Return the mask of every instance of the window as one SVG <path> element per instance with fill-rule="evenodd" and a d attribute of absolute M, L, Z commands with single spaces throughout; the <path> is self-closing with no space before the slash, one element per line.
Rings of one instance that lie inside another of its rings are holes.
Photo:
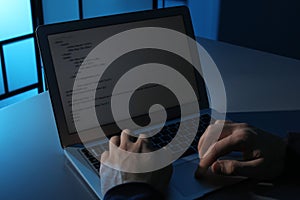
<path fill-rule="evenodd" d="M 175 6 L 187 5 L 188 1 L 189 0 L 158 0 L 158 8 L 172 7 Z"/>
<path fill-rule="evenodd" d="M 116 14 L 128 12 L 139 11 L 143 10 L 152 9 L 153 3 L 151 0 L 125 0 L 127 1 L 121 0 L 111 0 L 107 1 L 91 0 L 82 0 L 83 12 L 83 18 L 89 18 L 98 16 L 102 16 Z"/>
<path fill-rule="evenodd" d="M 16 103 L 20 101 L 31 97 L 37 94 L 38 94 L 38 90 L 36 89 L 32 89 L 34 90 L 31 90 L 24 92 L 21 93 L 13 96 L 13 97 L 6 98 L 0 101 L 0 108 L 3 107 L 7 106 L 11 104 Z"/>
<path fill-rule="evenodd" d="M 37 94 L 45 90 L 45 85 L 43 75 L 43 70 L 38 51 L 34 31 L 39 24 L 47 24 L 81 19 L 120 13 L 145 10 L 156 8 L 166 7 L 178 5 L 182 5 L 184 0 L 109 0 L 102 1 L 98 0 L 7 0 L 0 0 L 0 91 L 0 108 L 2 107 Z"/>
<path fill-rule="evenodd" d="M 77 0 L 42 0 L 43 6 L 44 23 L 47 24 L 61 22 L 79 19 L 79 1 Z"/>
<path fill-rule="evenodd" d="M 4 94 L 5 90 L 4 92 L 4 88 L 3 79 L 2 70 L 0 70 L 0 95 Z M 0 69 L 2 69 L 1 62 L 0 63 Z"/>
<path fill-rule="evenodd" d="M 34 31 L 38 24 L 36 23 L 42 19 L 37 11 L 39 1 L 35 0 L 0 0 L 0 28 L 1 26 L 0 38 L 0 108 L 4 106 L 18 101 L 25 98 L 35 95 L 39 92 L 43 91 L 43 87 L 41 67 L 37 53 L 37 47 L 34 35 Z"/>
<path fill-rule="evenodd" d="M 35 54 L 34 41 L 32 37 L 28 39 L 22 40 L 17 42 L 11 43 L 3 46 L 3 50 L 5 57 L 6 72 L 8 81 L 8 90 L 13 91 L 29 85 L 33 84 L 37 82 L 37 76 L 36 65 Z"/>
<path fill-rule="evenodd" d="M 0 24 L 1 29 L 0 36 L 0 41 L 1 41 L 13 38 L 24 35 L 29 34 L 33 32 L 31 11 L 30 2 L 29 0 L 0 0 L 0 19 L 1 17 Z"/>

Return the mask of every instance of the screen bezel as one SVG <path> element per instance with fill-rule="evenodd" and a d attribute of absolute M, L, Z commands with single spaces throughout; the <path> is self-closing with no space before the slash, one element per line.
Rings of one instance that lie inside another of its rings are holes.
<path fill-rule="evenodd" d="M 73 21 L 39 26 L 36 31 L 36 35 L 43 63 L 45 74 L 55 118 L 58 131 L 62 147 L 71 146 L 77 144 L 81 144 L 81 141 L 78 135 L 69 133 L 63 109 L 60 93 L 58 88 L 58 84 L 51 54 L 50 47 L 48 40 L 48 36 L 50 35 L 73 31 L 112 25 L 155 19 L 174 16 L 182 16 L 184 23 L 186 34 L 191 38 L 195 39 L 191 18 L 189 10 L 186 6 L 181 6 L 177 7 L 167 8 L 162 9 L 141 11 L 130 13 L 101 17 Z M 209 108 L 209 103 L 206 89 L 204 81 L 201 77 L 196 76 L 199 98 L 199 103 L 200 109 L 205 109 Z M 111 130 L 112 134 L 116 131 L 110 123 L 106 125 L 107 130 Z M 144 116 L 140 116 L 140 120 L 142 120 Z M 172 113 L 172 109 L 168 110 Z"/>

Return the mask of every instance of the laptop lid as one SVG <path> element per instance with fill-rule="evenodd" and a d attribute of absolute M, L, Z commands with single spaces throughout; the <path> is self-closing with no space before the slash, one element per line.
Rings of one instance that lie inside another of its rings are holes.
<path fill-rule="evenodd" d="M 36 32 L 50 95 L 51 101 L 62 147 L 65 147 L 81 143 L 74 124 L 77 115 L 72 112 L 72 91 L 77 71 L 90 51 L 103 41 L 113 35 L 130 29 L 144 27 L 161 27 L 176 30 L 194 38 L 194 33 L 188 8 L 183 6 L 171 8 L 143 11 L 89 19 L 39 26 Z M 195 71 L 184 68 L 185 63 L 180 63 L 180 60 L 172 59 L 166 55 L 163 59 L 166 65 L 177 66 L 177 70 L 189 77 L 197 96 L 200 109 L 204 109 L 209 108 L 208 99 L 205 84 L 203 80 Z M 142 104 L 136 104 L 132 116 L 136 122 L 141 124 L 148 119 L 147 111 Z M 171 101 L 166 101 L 164 106 L 168 113 L 168 119 L 180 117 L 178 110 L 179 105 Z M 118 133 L 120 130 L 113 120 L 108 117 L 100 124 L 106 131 L 112 134 Z M 119 62 L 119 70 L 115 70 L 114 75 L 123 70 L 123 63 L 139 60 L 139 57 L 135 55 Z M 149 51 L 149 56 L 143 56 L 147 59 L 159 54 L 158 53 Z M 160 96 L 162 93 L 157 89 L 152 92 L 153 96 Z M 151 98 L 147 97 L 139 101 L 147 104 Z M 86 127 L 87 133 L 93 131 L 93 123 L 90 127 Z M 103 110 L 110 108 L 108 103 Z M 150 90 L 143 88 L 146 94 Z M 97 101 L 94 106 L 100 106 L 101 102 L 97 105 Z M 144 59 L 140 64 L 145 61 Z"/>

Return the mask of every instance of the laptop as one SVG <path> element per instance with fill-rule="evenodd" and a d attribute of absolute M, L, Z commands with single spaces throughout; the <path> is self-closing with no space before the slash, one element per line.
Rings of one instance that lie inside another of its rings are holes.
<path fill-rule="evenodd" d="M 141 56 L 140 52 L 128 53 L 127 58 L 114 62 L 116 67 L 111 70 L 110 77 L 106 77 L 108 82 L 103 85 L 97 83 L 96 98 L 92 104 L 100 114 L 97 119 L 105 131 L 105 135 L 90 139 L 83 142 L 76 127 L 76 121 L 84 120 L 77 116 L 72 106 L 73 101 L 72 96 L 78 91 L 73 91 L 73 87 L 80 68 L 91 51 L 99 44 L 112 36 L 122 32 L 138 28 L 149 27 L 155 27 L 171 29 L 187 35 L 194 39 L 194 33 L 188 8 L 182 6 L 170 8 L 135 12 L 61 23 L 39 26 L 36 32 L 52 105 L 61 144 L 66 156 L 99 199 L 103 198 L 100 181 L 99 171 L 100 163 L 97 159 L 103 151 L 108 150 L 108 139 L 112 136 L 120 134 L 121 129 L 107 110 L 112 105 L 108 102 L 114 95 L 104 90 L 115 85 L 109 81 L 120 78 L 126 67 L 139 64 L 146 62 L 154 63 L 150 58 L 159 56 L 165 64 L 174 65 L 177 71 L 184 73 L 188 77 L 197 97 L 196 101 L 201 112 L 191 113 L 183 117 L 180 116 L 180 103 L 168 100 L 165 89 L 154 84 L 143 87 L 137 92 L 137 99 L 129 105 L 133 110 L 130 114 L 136 123 L 143 127 L 149 123 L 149 106 L 159 100 L 163 101 L 164 108 L 167 112 L 166 122 L 162 124 L 153 124 L 149 127 L 132 131 L 136 134 L 148 132 L 153 134 L 150 140 L 153 146 L 158 149 L 166 147 L 174 138 L 180 126 L 187 131 L 186 135 L 181 135 L 179 146 L 189 145 L 172 164 L 174 169 L 168 190 L 166 194 L 169 199 L 194 199 L 231 184 L 238 183 L 240 179 L 229 177 L 220 177 L 216 176 L 205 180 L 195 180 L 194 173 L 199 162 L 197 147 L 199 139 L 209 124 L 218 117 L 218 113 L 210 109 L 207 88 L 203 79 L 193 70 L 185 66 L 184 61 L 167 56 L 161 56 L 165 52 L 154 52 L 148 51 Z M 95 134 L 97 123 L 85 123 L 83 132 Z M 188 145 L 190 131 L 196 128 L 196 134 Z M 128 93 L 125 85 L 119 94 Z M 173 78 L 166 76 L 165 81 L 174 82 Z M 201 120 L 195 122 L 195 117 Z M 159 112 L 157 108 L 153 113 Z M 171 43 L 176 44 L 176 40 Z M 138 78 L 134 75 L 133 79 Z"/>

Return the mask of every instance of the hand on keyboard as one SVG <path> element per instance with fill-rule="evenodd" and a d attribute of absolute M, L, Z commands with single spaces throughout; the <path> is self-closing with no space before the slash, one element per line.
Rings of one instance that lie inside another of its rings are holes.
<path fill-rule="evenodd" d="M 172 173 L 172 167 L 171 165 L 159 170 L 145 173 L 130 173 L 117 170 L 105 165 L 102 161 L 108 161 L 112 162 L 117 159 L 127 159 L 125 158 L 120 158 L 116 151 L 113 149 L 118 148 L 129 152 L 138 153 L 143 153 L 150 152 L 151 148 L 147 139 L 140 137 L 135 141 L 133 140 L 128 129 L 121 132 L 121 136 L 114 136 L 110 139 L 109 150 L 104 152 L 101 157 L 101 160 L 102 163 L 99 171 L 101 179 L 101 186 L 102 194 L 104 194 L 111 188 L 120 184 L 132 182 L 141 182 L 149 184 L 159 191 L 164 191 L 168 184 L 170 180 Z"/>
<path fill-rule="evenodd" d="M 277 177 L 283 171 L 286 146 L 285 142 L 279 137 L 243 123 L 235 123 L 227 121 L 222 121 L 218 120 L 207 128 L 205 132 L 200 139 L 198 147 L 200 159 L 199 166 L 195 174 L 197 178 L 204 176 L 209 167 L 213 173 L 224 175 L 235 175 L 261 179 L 269 179 Z M 218 158 L 233 151 L 239 151 L 243 154 L 244 160 L 240 161 L 236 160 L 218 160 Z M 213 134 L 218 133 L 216 132 L 221 131 L 221 135 L 219 136 L 219 140 L 213 143 L 208 149 L 206 143 L 209 141 Z"/>

